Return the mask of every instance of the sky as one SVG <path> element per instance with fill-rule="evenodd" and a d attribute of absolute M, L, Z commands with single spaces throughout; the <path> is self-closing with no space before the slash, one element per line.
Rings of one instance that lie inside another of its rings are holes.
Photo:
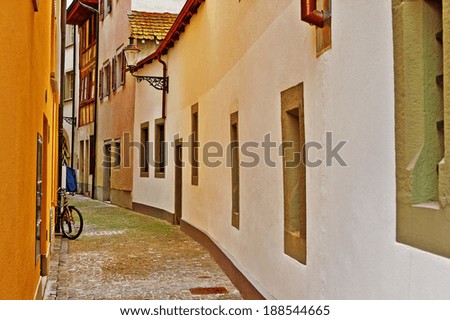
<path fill-rule="evenodd" d="M 155 12 L 162 12 L 179 13 L 187 0 L 132 0 L 132 10 L 140 11 Z"/>

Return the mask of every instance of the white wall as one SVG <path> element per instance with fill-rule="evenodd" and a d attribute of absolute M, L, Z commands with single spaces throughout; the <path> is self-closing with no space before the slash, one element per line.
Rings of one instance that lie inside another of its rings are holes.
<path fill-rule="evenodd" d="M 165 13 L 163 12 L 175 13 L 179 13 L 187 0 L 163 0 L 165 1 L 157 0 L 132 0 L 132 4 L 131 9 L 135 11 L 158 12 Z"/>
<path fill-rule="evenodd" d="M 225 145 L 229 140 L 229 114 L 239 109 L 239 131 L 241 144 L 246 141 L 262 141 L 265 134 L 270 132 L 274 141 L 281 142 L 280 92 L 304 82 L 306 140 L 325 143 L 325 132 L 333 132 L 334 147 L 340 140 L 348 141 L 340 154 L 349 166 L 307 168 L 307 266 L 302 265 L 283 253 L 283 194 L 282 163 L 274 150 L 272 159 L 277 160 L 276 169 L 262 165 L 249 169 L 241 169 L 240 178 L 241 227 L 239 231 L 231 227 L 231 170 L 223 167 L 212 169 L 200 164 L 198 188 L 190 185 L 190 167 L 183 169 L 183 219 L 203 231 L 215 240 L 257 287 L 269 297 L 281 299 L 401 299 L 450 298 L 450 260 L 396 243 L 396 215 L 393 60 L 391 5 L 388 1 L 363 1 L 356 6 L 353 1 L 343 0 L 333 3 L 333 48 L 317 59 L 315 53 L 315 29 L 299 19 L 299 1 L 293 0 L 267 27 L 246 52 L 218 82 L 208 82 L 213 86 L 193 99 L 189 81 L 197 75 L 190 72 L 189 59 L 201 60 L 200 65 L 208 66 L 210 57 L 187 57 L 195 42 L 204 40 L 189 34 L 190 30 L 199 31 L 198 24 L 208 19 L 200 16 L 213 11 L 214 1 L 207 2 L 191 20 L 191 24 L 165 58 L 169 64 L 170 90 L 168 101 L 167 136 L 170 140 L 178 131 L 185 141 L 190 130 L 190 106 L 199 102 L 200 139 L 202 143 L 214 140 Z M 152 178 L 138 178 L 139 170 L 134 170 L 134 201 L 173 212 L 173 148 L 168 151 L 170 158 L 165 180 Z M 160 112 L 160 93 L 141 85 L 137 87 L 135 137 L 138 142 L 139 123 L 150 119 L 151 126 Z M 162 67 L 155 62 L 143 69 L 146 74 L 154 73 Z M 323 150 L 313 155 L 324 158 Z M 183 157 L 187 160 L 188 152 L 184 149 Z M 150 128 L 150 141 L 154 133 Z"/>
<path fill-rule="evenodd" d="M 79 83 L 78 75 L 79 73 L 78 64 L 75 64 L 75 70 L 74 69 L 74 60 L 76 57 L 74 51 L 74 45 L 70 45 L 65 47 L 65 65 L 64 69 L 66 73 L 70 71 L 75 71 L 74 88 L 73 99 L 64 101 L 64 106 L 63 113 L 64 117 L 76 117 L 78 120 L 78 107 L 79 103 L 78 88 L 78 81 Z M 76 137 L 72 138 L 72 126 L 65 121 L 63 121 L 63 127 L 66 131 L 68 135 L 69 143 L 69 151 L 71 151 L 71 146 L 73 140 L 75 143 L 75 149 L 77 144 Z M 76 31 L 76 37 L 75 41 L 77 41 L 76 46 L 78 51 L 78 44 L 79 40 L 78 31 Z M 72 113 L 73 103 L 75 103 L 75 110 L 73 116 Z M 76 166 L 76 160 L 74 160 L 74 166 Z M 66 38 L 70 35 L 66 34 Z M 77 126 L 74 130 L 77 131 Z M 76 149 L 74 151 L 76 154 Z M 67 164 L 70 166 L 70 163 Z M 65 177 L 65 175 L 62 176 Z"/>
<path fill-rule="evenodd" d="M 140 177 L 140 157 L 138 148 L 134 148 L 133 163 L 133 202 L 149 205 L 171 212 L 174 212 L 173 203 L 173 183 L 174 179 L 173 166 L 170 166 L 165 174 L 165 178 L 155 178 L 155 170 L 154 166 L 149 166 L 149 177 Z M 154 142 L 155 138 L 155 119 L 162 118 L 162 110 L 161 106 L 162 92 L 153 88 L 145 81 L 136 84 L 134 135 L 134 141 L 141 142 L 140 133 L 140 124 L 149 121 L 149 141 Z M 141 70 L 139 74 L 158 76 L 162 76 L 162 65 L 156 61 L 147 67 Z M 171 137 L 174 130 L 172 116 L 166 120 L 166 133 L 168 137 Z M 170 148 L 168 155 L 168 163 L 173 164 L 173 156 Z M 152 144 L 150 156 L 154 159 L 153 154 L 154 147 Z"/>

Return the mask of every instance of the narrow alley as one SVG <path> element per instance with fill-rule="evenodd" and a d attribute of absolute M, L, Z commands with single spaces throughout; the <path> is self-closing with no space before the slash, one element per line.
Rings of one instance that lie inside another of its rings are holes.
<path fill-rule="evenodd" d="M 182 232 L 178 227 L 157 219 L 143 215 L 110 204 L 75 195 L 70 201 L 82 211 L 85 223 L 83 233 L 77 240 L 71 241 L 60 236 L 55 237 L 54 250 L 45 298 L 49 300 L 72 299 L 78 300 L 109 299 L 128 299 L 139 300 L 143 299 L 162 300 L 175 299 L 179 300 L 188 299 L 241 299 L 241 296 L 207 251 L 200 245 Z"/>
<path fill-rule="evenodd" d="M 418 300 L 450 301 L 450 0 L 100 0 L 4 1 L 0 10 L 1 61 L 0 82 L 0 274 L 0 311 L 3 319 L 47 319 L 67 314 L 65 307 L 111 305 L 136 307 L 149 316 L 147 306 L 170 304 L 215 308 L 219 304 L 254 309 L 254 316 L 323 315 L 331 310 L 331 319 L 385 318 L 385 307 L 350 304 L 346 316 L 336 300 L 411 300 L 410 304 L 388 313 L 391 317 L 415 319 L 426 313 L 429 319 L 449 318 L 448 304 L 442 303 L 438 308 L 417 304 Z M 86 317 L 72 312 L 69 317 L 123 319 L 99 309 Z M 41 307 L 16 305 L 8 300 L 44 300 Z M 79 208 L 84 218 L 84 227 L 78 227 L 79 215 L 70 215 L 69 203 Z M 5 308 L 13 311 L 10 317 L 1 313 Z"/>

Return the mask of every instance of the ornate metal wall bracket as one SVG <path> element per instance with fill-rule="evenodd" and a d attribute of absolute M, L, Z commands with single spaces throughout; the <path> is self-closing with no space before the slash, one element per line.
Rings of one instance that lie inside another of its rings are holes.
<path fill-rule="evenodd" d="M 136 79 L 138 83 L 142 82 L 144 80 L 148 82 L 151 86 L 158 90 L 163 90 L 165 89 L 168 94 L 168 83 L 169 85 L 168 77 L 166 78 L 162 77 L 144 76 L 137 76 L 133 74 L 133 75 Z M 164 87 L 164 82 L 165 82 L 165 86 Z"/>
<path fill-rule="evenodd" d="M 168 77 L 150 76 L 142 76 L 136 75 L 134 74 L 135 70 L 130 70 L 133 77 L 134 76 L 139 84 L 141 82 L 144 80 L 148 82 L 151 86 L 158 90 L 164 90 L 164 88 L 168 94 L 169 90 L 169 79 Z"/>
<path fill-rule="evenodd" d="M 67 122 L 68 124 L 72 125 L 76 124 L 76 117 L 63 117 L 63 120 Z"/>

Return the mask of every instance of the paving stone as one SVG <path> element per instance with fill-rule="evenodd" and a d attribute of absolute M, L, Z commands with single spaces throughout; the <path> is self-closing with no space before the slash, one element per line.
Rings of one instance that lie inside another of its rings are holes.
<path fill-rule="evenodd" d="M 82 300 L 127 299 L 140 300 L 144 299 L 161 300 L 209 299 L 228 300 L 242 299 L 240 294 L 210 255 L 205 249 L 174 226 L 160 220 L 145 216 L 109 204 L 75 195 L 71 200 L 82 211 L 85 222 L 84 233 L 76 240 L 69 240 L 60 236 L 55 236 L 49 279 L 44 298 L 48 300 L 62 300 L 69 299 Z M 192 295 L 189 289 L 199 287 L 205 288 L 214 287 L 225 287 L 229 293 L 223 294 Z"/>

